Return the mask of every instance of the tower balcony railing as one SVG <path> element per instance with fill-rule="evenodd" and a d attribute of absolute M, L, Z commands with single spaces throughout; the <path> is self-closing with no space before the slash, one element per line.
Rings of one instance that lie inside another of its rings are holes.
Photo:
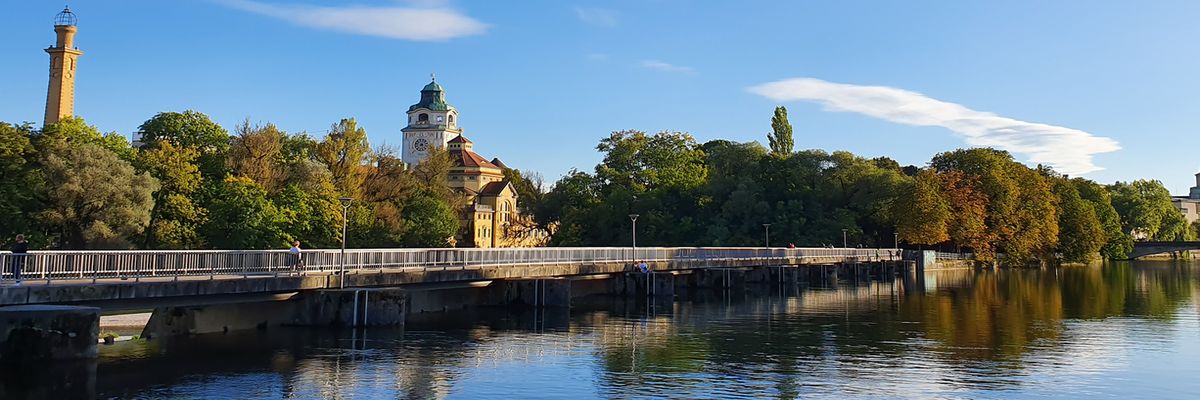
<path fill-rule="evenodd" d="M 304 250 L 299 258 L 285 250 L 195 250 L 117 251 L 97 250 L 75 251 L 33 251 L 26 254 L 0 252 L 1 280 L 12 281 L 14 265 L 20 265 L 24 280 L 45 282 L 89 280 L 94 283 L 105 279 L 128 280 L 155 279 L 177 280 L 186 277 L 226 278 L 276 276 L 283 274 L 333 273 L 344 269 L 351 273 L 362 271 L 411 270 L 421 271 L 491 267 L 537 266 L 586 263 L 617 263 L 664 262 L 711 261 L 762 261 L 766 265 L 781 265 L 803 260 L 819 260 L 823 262 L 867 262 L 900 260 L 901 254 L 895 249 L 811 248 L 780 248 L 626 247 L 550 247 L 546 248 L 499 248 L 347 249 L 344 254 L 338 249 Z"/>

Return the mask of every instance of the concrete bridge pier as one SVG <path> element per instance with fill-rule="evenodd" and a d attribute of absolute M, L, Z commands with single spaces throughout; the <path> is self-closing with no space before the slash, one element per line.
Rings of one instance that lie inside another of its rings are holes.
<path fill-rule="evenodd" d="M 548 278 L 544 279 L 520 279 L 496 281 L 489 287 L 489 301 L 490 305 L 511 306 L 544 307 L 569 307 L 572 294 L 572 281 L 564 278 Z"/>
<path fill-rule="evenodd" d="M 25 363 L 55 360 L 88 359 L 97 357 L 97 343 L 99 331 L 99 308 L 91 307 L 48 305 L 5 306 L 0 309 L 0 365 L 18 365 Z"/>
<path fill-rule="evenodd" d="M 648 272 L 629 272 L 620 277 L 613 294 L 634 297 L 651 297 L 671 299 L 675 297 L 678 285 L 682 284 L 686 286 L 689 281 L 691 274 L 677 276 L 673 271 L 650 271 Z"/>

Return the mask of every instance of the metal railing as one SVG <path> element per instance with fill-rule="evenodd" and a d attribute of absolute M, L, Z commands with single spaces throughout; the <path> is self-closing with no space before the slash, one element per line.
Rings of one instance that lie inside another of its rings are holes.
<path fill-rule="evenodd" d="M 25 255 L 0 252 L 0 280 L 12 281 L 14 277 L 14 266 L 20 264 L 23 280 L 137 279 L 153 277 L 226 276 L 276 275 L 289 273 L 336 272 L 343 268 L 341 250 L 304 250 L 299 258 L 285 250 L 189 250 L 121 251 L 88 250 L 84 251 L 32 251 Z M 397 269 L 452 269 L 490 267 L 625 262 L 776 260 L 782 264 L 788 259 L 831 259 L 835 261 L 867 262 L 900 259 L 899 251 L 892 249 L 781 248 L 574 248 L 501 248 L 495 249 L 453 248 L 431 249 L 346 249 L 344 257 L 345 271 Z"/>
<path fill-rule="evenodd" d="M 936 259 L 943 260 L 974 260 L 974 253 L 960 253 L 940 252 L 936 252 Z"/>

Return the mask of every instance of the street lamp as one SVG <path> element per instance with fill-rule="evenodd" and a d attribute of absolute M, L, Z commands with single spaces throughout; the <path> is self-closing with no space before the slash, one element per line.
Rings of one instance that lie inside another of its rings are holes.
<path fill-rule="evenodd" d="M 765 223 L 761 225 L 764 227 L 765 233 L 765 247 L 767 248 L 771 247 L 769 245 L 769 227 L 772 225 L 769 223 Z"/>
<path fill-rule="evenodd" d="M 898 249 L 898 232 L 894 232 L 894 248 Z"/>
<path fill-rule="evenodd" d="M 634 260 L 636 263 L 636 221 L 640 214 L 628 214 L 629 218 L 631 219 L 632 225 L 632 249 L 634 253 Z"/>
<path fill-rule="evenodd" d="M 345 277 L 345 254 L 347 234 L 347 227 L 348 211 L 353 201 L 353 199 L 349 197 L 343 197 L 338 199 L 343 207 L 343 219 L 341 247 L 341 257 L 339 277 L 339 284 L 340 288 L 344 289 Z"/>
<path fill-rule="evenodd" d="M 848 248 L 847 239 L 847 229 L 842 229 L 843 237 L 843 248 Z"/>

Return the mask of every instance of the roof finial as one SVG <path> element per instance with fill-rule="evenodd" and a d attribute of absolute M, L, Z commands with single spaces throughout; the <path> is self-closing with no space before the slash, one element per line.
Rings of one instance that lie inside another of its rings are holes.
<path fill-rule="evenodd" d="M 430 77 L 431 75 L 431 81 L 436 81 L 436 76 L 434 72 L 431 72 Z"/>

